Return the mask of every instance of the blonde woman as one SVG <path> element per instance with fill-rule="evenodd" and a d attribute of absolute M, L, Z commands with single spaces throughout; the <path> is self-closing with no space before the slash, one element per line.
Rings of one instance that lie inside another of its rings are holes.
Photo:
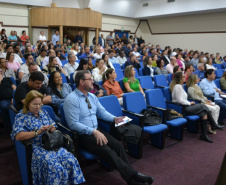
<path fill-rule="evenodd" d="M 136 71 L 135 71 L 133 66 L 131 65 L 130 65 L 126 67 L 124 74 L 125 74 L 125 78 L 123 79 L 123 83 L 127 92 L 137 92 L 139 91 L 145 96 L 144 92 L 141 86 L 140 85 L 139 80 L 135 78 L 135 75 Z"/>
<path fill-rule="evenodd" d="M 215 122 L 218 123 L 219 114 L 220 110 L 220 107 L 213 102 L 207 99 L 203 94 L 201 88 L 197 85 L 200 80 L 196 74 L 191 74 L 188 78 L 186 85 L 188 88 L 188 94 L 189 98 L 191 98 L 199 100 L 208 107 Z M 210 131 L 211 133 L 211 129 L 209 129 Z"/>
<path fill-rule="evenodd" d="M 43 148 L 42 141 L 42 136 L 43 132 L 47 130 L 54 121 L 50 117 L 46 111 L 41 109 L 43 97 L 44 96 L 37 91 L 32 89 L 26 96 L 24 106 L 22 112 L 16 115 L 15 122 L 13 126 L 13 130 L 11 134 L 11 138 L 21 141 L 26 140 L 33 140 L 32 149 L 32 157 L 31 168 L 32 174 L 33 184 L 46 184 L 50 185 L 59 184 L 79 184 L 85 182 L 83 175 L 78 162 L 76 158 L 64 148 L 62 147 L 55 151 L 48 151 Z M 50 130 L 51 133 L 56 130 L 55 124 Z"/>
<path fill-rule="evenodd" d="M 212 130 L 221 129 L 224 127 L 217 125 L 210 112 L 207 106 L 203 104 L 197 104 L 194 102 L 190 102 L 187 100 L 188 96 L 184 89 L 182 85 L 185 81 L 185 74 L 184 76 L 182 72 L 177 72 L 175 73 L 170 85 L 170 90 L 172 93 L 172 101 L 179 104 L 184 105 L 185 114 L 188 115 L 197 115 L 201 117 L 201 131 L 200 140 L 203 140 L 210 143 L 214 142 L 211 140 L 210 139 L 207 134 L 207 124 L 210 123 L 212 127 Z"/>

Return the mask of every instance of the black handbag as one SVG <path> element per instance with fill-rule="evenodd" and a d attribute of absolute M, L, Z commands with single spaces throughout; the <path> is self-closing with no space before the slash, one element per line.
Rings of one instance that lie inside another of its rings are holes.
<path fill-rule="evenodd" d="M 183 118 L 182 114 L 181 114 L 176 111 L 171 109 L 167 109 L 165 113 L 165 117 L 167 121 L 168 121 L 179 118 Z"/>
<path fill-rule="evenodd" d="M 152 126 L 157 125 L 162 123 L 162 119 L 161 115 L 157 112 L 152 110 L 153 109 L 143 109 L 141 112 L 142 115 L 143 113 L 144 117 L 144 126 Z"/>

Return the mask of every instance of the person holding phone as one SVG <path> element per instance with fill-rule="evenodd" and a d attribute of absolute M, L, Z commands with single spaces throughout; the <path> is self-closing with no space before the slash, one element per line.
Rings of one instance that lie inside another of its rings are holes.
<path fill-rule="evenodd" d="M 187 82 L 188 78 L 192 73 L 194 70 L 194 69 L 193 65 L 189 64 L 187 64 L 185 68 L 185 74 L 184 72 L 185 78 L 185 82 Z"/>
<path fill-rule="evenodd" d="M 25 101 L 22 112 L 16 115 L 15 122 L 13 126 L 13 130 L 11 134 L 11 138 L 17 140 L 21 141 L 26 140 L 33 140 L 32 149 L 32 159 L 31 164 L 32 178 L 33 184 L 79 184 L 85 182 L 83 175 L 78 162 L 72 153 L 68 152 L 65 148 L 61 147 L 58 151 L 48 151 L 43 148 L 42 141 L 42 134 L 49 129 L 51 133 L 56 130 L 56 126 L 53 120 L 49 116 L 47 111 L 41 109 L 42 103 L 44 96 L 36 90 L 32 90 L 25 96 Z"/>
<path fill-rule="evenodd" d="M 57 63 L 57 59 L 56 56 L 51 56 L 49 57 L 49 61 L 48 65 L 44 66 L 42 70 L 43 73 L 47 75 L 54 71 L 57 71 L 64 74 L 66 77 L 66 73 L 64 69 Z"/>
<path fill-rule="evenodd" d="M 96 62 L 96 68 L 93 69 L 92 73 L 93 79 L 94 77 L 94 82 L 98 82 L 103 80 L 102 76 L 103 74 L 107 69 L 104 64 L 104 60 L 102 59 L 97 59 Z"/>

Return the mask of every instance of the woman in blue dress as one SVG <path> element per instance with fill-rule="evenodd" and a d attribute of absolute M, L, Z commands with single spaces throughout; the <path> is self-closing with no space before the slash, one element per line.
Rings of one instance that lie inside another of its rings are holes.
<path fill-rule="evenodd" d="M 33 184 L 38 185 L 60 185 L 79 184 L 85 182 L 83 175 L 78 162 L 76 158 L 69 152 L 65 148 L 61 148 L 56 151 L 48 151 L 43 148 L 42 143 L 42 136 L 43 132 L 47 130 L 51 124 L 55 123 L 54 122 L 45 110 L 41 110 L 43 95 L 36 91 L 32 89 L 27 95 L 25 99 L 24 106 L 22 112 L 16 115 L 15 121 L 11 135 L 12 139 L 21 140 L 26 140 L 31 139 L 33 142 L 32 149 L 33 147 L 31 167 L 32 172 Z M 53 126 L 50 130 L 51 132 L 57 129 Z"/>

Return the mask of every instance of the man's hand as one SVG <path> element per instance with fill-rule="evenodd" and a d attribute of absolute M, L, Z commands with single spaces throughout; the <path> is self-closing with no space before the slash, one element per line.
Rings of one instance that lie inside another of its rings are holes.
<path fill-rule="evenodd" d="M 116 124 L 117 124 L 123 121 L 123 119 L 127 116 L 122 116 L 124 117 L 115 117 L 115 120 L 114 120 Z"/>
<path fill-rule="evenodd" d="M 108 142 L 107 138 L 103 135 L 105 134 L 103 134 L 99 131 L 97 130 L 92 131 L 94 132 L 94 137 L 95 137 L 97 141 L 97 145 L 98 145 L 102 146 L 107 144 Z"/>

